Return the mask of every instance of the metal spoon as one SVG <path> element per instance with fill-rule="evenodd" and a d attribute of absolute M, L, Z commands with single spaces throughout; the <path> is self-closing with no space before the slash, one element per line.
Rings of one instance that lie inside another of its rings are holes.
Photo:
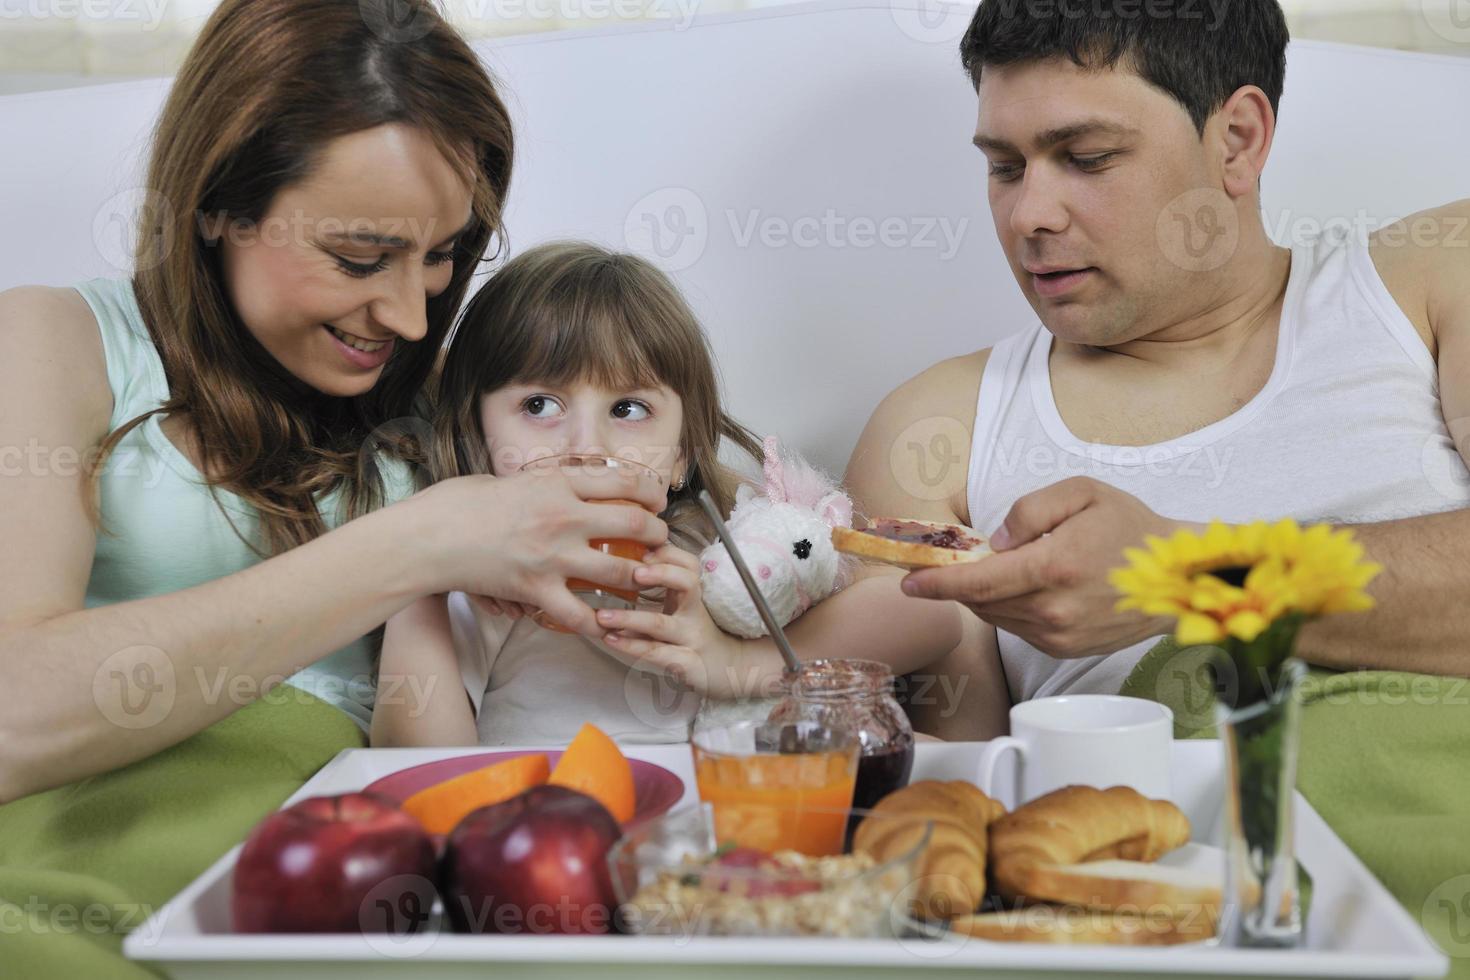
<path fill-rule="evenodd" d="M 720 539 L 727 549 L 741 579 L 768 631 L 779 649 L 788 669 L 794 672 L 800 672 L 802 668 L 783 630 L 776 620 L 758 587 L 709 493 L 706 489 L 698 495 L 699 502 L 712 522 Z"/>

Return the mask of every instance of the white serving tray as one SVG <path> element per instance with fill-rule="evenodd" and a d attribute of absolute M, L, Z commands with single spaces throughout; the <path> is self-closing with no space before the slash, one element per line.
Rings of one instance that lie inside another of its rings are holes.
<path fill-rule="evenodd" d="M 978 941 L 516 936 L 480 936 L 434 933 L 411 937 L 336 935 L 304 936 L 239 936 L 227 932 L 232 868 L 240 847 L 236 846 L 125 939 L 127 957 L 152 963 L 179 980 L 410 977 L 418 978 L 585 977 L 589 980 L 650 980 L 667 977 L 748 978 L 757 967 L 761 977 L 841 978 L 906 978 L 921 970 L 1033 980 L 1091 974 L 1209 977 L 1441 977 L 1449 961 L 1298 793 L 1296 798 L 1299 858 L 1315 881 L 1305 948 L 1291 951 L 1254 951 L 1205 946 L 1133 949 L 986 943 Z M 1213 741 L 1183 741 L 1173 744 L 1173 800 L 1189 815 L 1198 842 L 1218 843 L 1223 763 L 1220 744 Z M 358 790 L 385 774 L 422 763 L 485 748 L 348 750 L 339 754 L 289 800 Z M 973 779 L 983 743 L 920 743 L 912 778 Z M 624 746 L 627 756 L 663 765 L 686 781 L 685 805 L 697 799 L 688 745 Z"/>

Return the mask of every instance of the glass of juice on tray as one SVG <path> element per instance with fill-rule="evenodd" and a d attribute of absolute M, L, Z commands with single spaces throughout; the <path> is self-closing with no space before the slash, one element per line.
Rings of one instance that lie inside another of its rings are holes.
<path fill-rule="evenodd" d="M 526 471 L 562 469 L 595 476 L 601 473 L 634 471 L 646 479 L 662 482 L 662 478 L 651 467 L 622 458 L 590 453 L 565 453 L 531 460 L 520 468 Z M 636 590 L 616 588 L 580 579 L 570 579 L 567 584 L 571 592 L 594 609 L 634 609 L 639 596 Z M 589 542 L 591 547 L 607 554 L 637 562 L 643 561 L 650 549 L 640 542 L 623 539 L 594 539 Z M 572 632 L 549 618 L 543 611 L 538 611 L 530 618 L 542 627 L 559 632 Z M 618 499 L 593 501 L 597 503 L 621 504 L 641 506 L 638 502 Z"/>
<path fill-rule="evenodd" d="M 861 748 L 856 733 L 848 729 L 807 721 L 783 723 L 745 721 L 693 731 L 691 739 L 699 797 L 712 806 L 716 837 L 722 846 L 731 844 L 770 853 L 789 849 L 811 856 L 837 855 L 843 852 L 847 808 L 851 808 Z"/>

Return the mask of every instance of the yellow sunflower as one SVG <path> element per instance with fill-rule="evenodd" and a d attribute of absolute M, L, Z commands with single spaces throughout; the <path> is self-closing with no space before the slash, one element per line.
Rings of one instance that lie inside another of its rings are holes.
<path fill-rule="evenodd" d="M 1310 616 L 1372 608 L 1373 602 L 1363 590 L 1382 568 L 1363 559 L 1363 549 L 1350 531 L 1319 524 L 1305 529 L 1288 519 L 1269 525 L 1262 521 L 1239 527 L 1213 521 L 1203 534 L 1181 529 L 1169 538 L 1146 537 L 1145 548 L 1125 548 L 1126 566 L 1112 571 L 1108 580 L 1123 597 L 1117 605 L 1118 610 L 1138 609 L 1148 615 L 1174 617 L 1177 621 L 1175 639 L 1182 645 L 1220 643 L 1230 636 L 1249 644 L 1281 616 L 1294 612 Z"/>

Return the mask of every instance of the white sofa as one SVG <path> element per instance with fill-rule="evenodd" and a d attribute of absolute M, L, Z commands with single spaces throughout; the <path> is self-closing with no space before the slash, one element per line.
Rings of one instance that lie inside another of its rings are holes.
<path fill-rule="evenodd" d="M 762 11 L 480 42 L 478 47 L 506 88 L 518 125 L 518 151 L 508 223 L 514 248 L 552 237 L 577 236 L 644 251 L 673 271 L 712 334 L 735 412 L 760 432 L 773 432 L 838 472 L 871 409 L 894 385 L 942 357 L 984 347 L 1033 320 L 1002 258 L 987 212 L 983 160 L 971 144 L 975 98 L 958 64 L 957 41 L 973 8 L 923 6 L 923 0 L 825 0 Z M 1326 219 L 1374 226 L 1419 209 L 1469 195 L 1470 59 L 1305 42 L 1292 45 L 1276 146 L 1263 180 L 1267 225 L 1279 241 Z M 133 204 L 148 133 L 167 79 L 0 97 L 0 216 L 0 289 L 23 283 L 67 284 L 87 276 L 125 274 L 121 230 Z"/>

